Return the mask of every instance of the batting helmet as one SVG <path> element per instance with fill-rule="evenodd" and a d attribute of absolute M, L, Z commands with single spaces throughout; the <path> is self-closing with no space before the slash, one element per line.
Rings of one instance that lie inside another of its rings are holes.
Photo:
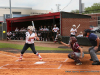
<path fill-rule="evenodd" d="M 33 26 L 28 26 L 27 30 L 28 29 L 32 31 L 34 31 L 35 27 Z"/>
<path fill-rule="evenodd" d="M 72 40 L 71 43 L 73 43 L 77 42 L 77 39 L 74 37 L 70 37 L 70 40 Z"/>
<path fill-rule="evenodd" d="M 76 25 L 71 26 L 74 27 L 76 27 Z"/>

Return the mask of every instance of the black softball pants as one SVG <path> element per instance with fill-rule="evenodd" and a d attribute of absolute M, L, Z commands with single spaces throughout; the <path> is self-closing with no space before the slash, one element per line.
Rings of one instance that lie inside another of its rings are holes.
<path fill-rule="evenodd" d="M 32 44 L 25 43 L 25 44 L 21 52 L 21 54 L 25 54 L 23 53 L 30 47 L 34 54 L 36 54 L 35 47 L 34 48 L 34 43 Z"/>

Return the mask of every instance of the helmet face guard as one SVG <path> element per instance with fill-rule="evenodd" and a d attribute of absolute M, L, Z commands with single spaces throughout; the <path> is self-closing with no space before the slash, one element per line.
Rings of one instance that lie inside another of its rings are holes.
<path fill-rule="evenodd" d="M 76 41 L 78 40 L 74 37 L 70 37 L 71 44 L 72 43 L 78 42 Z"/>

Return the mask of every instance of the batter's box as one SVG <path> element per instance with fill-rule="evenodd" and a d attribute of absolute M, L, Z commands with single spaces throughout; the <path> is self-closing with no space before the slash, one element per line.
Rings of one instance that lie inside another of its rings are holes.
<path fill-rule="evenodd" d="M 56 69 L 60 66 L 55 64 L 54 65 L 48 64 L 27 64 L 29 65 L 25 64 L 21 65 L 23 64 L 8 64 L 10 65 L 3 66 L 2 69 L 4 68 L 9 69 L 47 69 L 45 68 L 50 69 Z"/>

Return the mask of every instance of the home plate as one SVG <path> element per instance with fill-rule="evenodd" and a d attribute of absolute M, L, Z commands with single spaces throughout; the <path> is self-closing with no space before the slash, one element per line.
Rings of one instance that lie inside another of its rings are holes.
<path fill-rule="evenodd" d="M 44 64 L 46 62 L 40 61 L 38 62 L 33 63 L 35 64 Z"/>

